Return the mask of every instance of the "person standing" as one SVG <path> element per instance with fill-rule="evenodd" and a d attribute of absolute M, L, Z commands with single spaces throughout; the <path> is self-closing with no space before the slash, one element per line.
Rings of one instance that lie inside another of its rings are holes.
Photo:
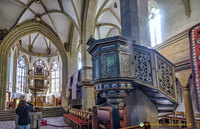
<path fill-rule="evenodd" d="M 19 129 L 29 129 L 30 127 L 31 120 L 29 112 L 30 111 L 32 110 L 33 106 L 31 103 L 24 101 L 26 100 L 21 100 L 18 105 L 18 106 L 16 110 L 16 114 L 19 116 L 18 121 L 18 125 Z"/>

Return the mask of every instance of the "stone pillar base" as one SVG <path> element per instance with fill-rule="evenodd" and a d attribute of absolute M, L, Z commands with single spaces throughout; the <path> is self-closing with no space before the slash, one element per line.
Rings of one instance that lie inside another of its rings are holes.
<path fill-rule="evenodd" d="M 135 89 L 129 93 L 129 94 L 126 101 L 127 118 L 127 122 L 128 126 L 130 126 L 139 125 L 140 123 L 149 122 L 150 122 L 151 126 L 151 129 L 157 129 L 159 128 L 158 124 L 158 111 L 154 103 L 153 104 L 150 100 L 140 89 L 137 88 Z"/>
<path fill-rule="evenodd" d="M 90 108 L 91 110 L 94 105 L 95 107 L 95 95 L 94 86 L 90 84 L 90 81 L 82 81 L 77 84 L 80 86 L 81 86 L 81 91 L 82 99 L 81 97 L 82 105 L 82 109 L 84 110 L 88 110 Z"/>

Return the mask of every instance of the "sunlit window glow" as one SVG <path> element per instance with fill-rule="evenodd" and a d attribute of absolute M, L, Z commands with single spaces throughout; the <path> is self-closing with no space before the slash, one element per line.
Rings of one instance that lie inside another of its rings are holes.
<path fill-rule="evenodd" d="M 160 24 L 161 17 L 159 9 L 153 8 L 152 7 L 151 14 L 149 16 L 149 21 L 150 29 L 151 39 L 152 47 L 161 43 L 161 22 Z"/>
<path fill-rule="evenodd" d="M 53 62 L 51 72 L 51 92 L 54 92 L 58 93 L 59 91 L 59 64 L 57 62 Z"/>
<path fill-rule="evenodd" d="M 81 58 L 81 53 L 79 51 L 78 56 L 78 69 L 79 71 L 82 67 Z"/>
<path fill-rule="evenodd" d="M 23 57 L 20 57 L 20 58 L 17 65 L 17 77 L 16 82 L 17 80 L 16 85 L 16 92 L 19 93 L 24 93 L 26 90 L 26 84 L 27 84 L 26 80 L 27 70 L 25 60 Z"/>

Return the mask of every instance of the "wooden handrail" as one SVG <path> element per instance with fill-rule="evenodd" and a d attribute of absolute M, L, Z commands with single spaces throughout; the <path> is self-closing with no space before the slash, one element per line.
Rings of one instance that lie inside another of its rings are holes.
<path fill-rule="evenodd" d="M 175 111 L 177 112 L 174 112 L 174 114 L 171 114 L 176 116 L 178 115 L 182 115 L 181 116 L 185 117 L 185 112 Z M 200 117 L 200 113 L 195 113 L 194 116 L 196 117 Z"/>

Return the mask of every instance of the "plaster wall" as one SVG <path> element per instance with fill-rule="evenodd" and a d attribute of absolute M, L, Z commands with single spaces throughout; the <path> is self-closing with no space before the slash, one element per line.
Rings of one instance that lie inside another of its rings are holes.
<path fill-rule="evenodd" d="M 189 17 L 185 15 L 185 10 L 184 5 L 182 0 L 156 0 L 158 4 L 158 8 L 160 9 L 161 19 L 161 31 L 162 41 L 165 41 L 171 37 L 191 27 L 200 22 L 200 17 L 199 10 L 200 0 L 190 0 L 191 15 Z"/>
<path fill-rule="evenodd" d="M 1 0 L 0 3 L 0 27 L 1 29 L 4 28 L 10 29 L 16 21 L 17 18 L 23 10 L 23 6 L 18 5 L 20 4 L 16 4 L 13 2 L 8 2 L 8 0 Z"/>
<path fill-rule="evenodd" d="M 180 40 L 175 43 L 165 47 L 159 50 L 159 52 L 163 55 L 169 60 L 174 63 L 181 60 L 188 59 L 189 59 L 190 52 L 189 47 L 189 38 L 187 37 L 185 38 Z"/>

